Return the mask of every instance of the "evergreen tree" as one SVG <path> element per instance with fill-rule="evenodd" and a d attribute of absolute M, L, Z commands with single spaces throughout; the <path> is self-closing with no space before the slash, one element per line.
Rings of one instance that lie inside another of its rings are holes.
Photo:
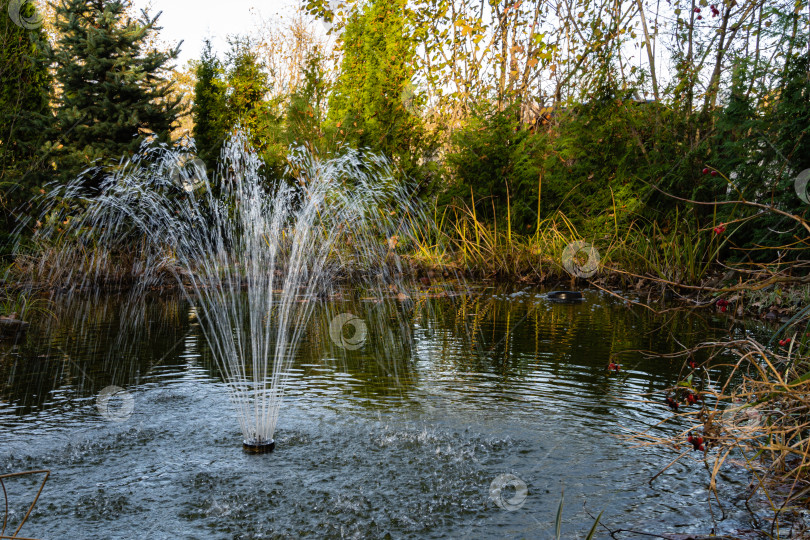
<path fill-rule="evenodd" d="M 340 75 L 329 104 L 329 123 L 343 132 L 349 142 L 359 147 L 368 147 L 375 151 L 380 151 L 393 160 L 409 175 L 415 175 L 424 142 L 424 132 L 416 111 L 420 97 L 414 95 L 411 84 L 414 74 L 415 41 L 408 31 L 406 16 L 406 4 L 404 0 L 387 1 L 373 0 L 360 12 L 354 13 L 348 22 L 342 37 L 343 58 Z"/>
<path fill-rule="evenodd" d="M 270 90 L 268 77 L 250 40 L 237 38 L 231 41 L 231 51 L 229 51 L 227 81 L 228 87 L 227 100 L 226 125 L 230 130 L 238 124 L 251 133 L 250 142 L 257 151 L 262 152 L 268 144 L 267 132 L 276 119 L 272 117 L 266 98 Z"/>
<path fill-rule="evenodd" d="M 201 59 L 196 69 L 196 82 L 194 92 L 193 118 L 194 122 L 193 134 L 198 154 L 210 170 L 214 170 L 219 153 L 227 133 L 226 118 L 226 84 L 224 80 L 224 68 L 218 58 L 213 54 L 210 41 L 206 40 Z"/>
<path fill-rule="evenodd" d="M 308 143 L 314 146 L 323 135 L 322 126 L 324 119 L 322 117 L 327 94 L 327 82 L 320 68 L 322 57 L 321 52 L 317 50 L 307 56 L 306 64 L 303 70 L 304 82 L 291 96 L 287 109 L 286 124 L 286 138 L 288 142 L 301 144 Z"/>
<path fill-rule="evenodd" d="M 731 179 L 736 189 L 729 192 L 729 198 L 738 199 L 738 192 L 748 200 L 774 206 L 786 212 L 807 218 L 810 208 L 796 193 L 795 180 L 800 172 L 810 167 L 810 81 L 807 75 L 810 69 L 810 56 L 807 53 L 787 59 L 771 103 L 762 103 L 763 114 L 748 113 L 749 120 L 745 122 L 738 111 L 740 99 L 732 99 L 718 122 L 719 128 L 734 121 L 740 134 L 738 141 L 721 140 L 722 131 L 713 142 L 719 150 L 711 163 Z M 783 215 L 767 212 L 755 220 L 745 221 L 744 217 L 756 215 L 759 209 L 728 207 L 718 211 L 721 220 L 742 222 L 734 236 L 736 244 L 746 250 L 745 255 L 749 260 L 764 262 L 783 258 L 788 260 L 806 258 L 807 252 L 798 240 L 806 236 L 806 231 L 794 221 Z M 730 256 L 739 256 L 739 251 Z"/>
<path fill-rule="evenodd" d="M 179 110 L 180 97 L 172 97 L 172 82 L 168 80 L 169 63 L 177 57 L 179 48 L 164 53 L 148 46 L 149 38 L 160 29 L 156 25 L 157 17 L 150 18 L 144 10 L 142 17 L 133 19 L 126 14 L 131 2 L 120 0 L 63 0 L 55 9 L 55 28 L 59 35 L 51 56 L 59 91 L 55 94 L 57 139 L 63 146 L 59 162 L 62 174 L 72 175 L 92 164 L 120 158 L 135 151 L 140 144 L 139 135 L 153 134 L 163 140 L 168 139 Z M 97 184 L 100 178 L 89 179 L 89 184 Z"/>
<path fill-rule="evenodd" d="M 510 106 L 503 110 L 497 110 L 493 105 L 477 111 L 466 126 L 452 135 L 453 149 L 447 156 L 447 165 L 455 180 L 454 185 L 445 189 L 440 200 L 443 204 L 454 198 L 464 199 L 468 205 L 476 203 L 476 214 L 479 219 L 492 222 L 497 218 L 501 224 L 509 217 L 513 231 L 524 233 L 535 230 L 537 222 L 541 154 L 543 138 L 519 127 L 516 117 L 517 106 Z"/>
<path fill-rule="evenodd" d="M 41 27 L 41 19 L 32 3 L 10 6 L 9 0 L 0 0 L 0 210 L 0 253 L 6 252 L 10 238 L 7 234 L 17 225 L 20 213 L 27 210 L 22 205 L 32 197 L 33 190 L 39 183 L 44 164 L 40 151 L 51 118 L 48 102 L 50 79 L 45 58 L 46 36 Z"/>

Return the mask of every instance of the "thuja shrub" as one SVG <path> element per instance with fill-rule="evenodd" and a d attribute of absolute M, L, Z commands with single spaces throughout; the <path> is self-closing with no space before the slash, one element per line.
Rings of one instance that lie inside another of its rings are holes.
<path fill-rule="evenodd" d="M 540 135 L 548 140 L 544 146 L 548 149 L 543 156 L 542 210 L 545 218 L 559 210 L 585 231 L 596 232 L 631 222 L 634 214 L 643 210 L 651 191 L 650 185 L 658 183 L 671 158 L 662 161 L 661 155 L 673 155 L 672 142 L 665 131 L 671 115 L 667 108 L 657 103 L 640 101 L 604 89 L 588 103 L 575 104 L 558 111 L 549 129 Z"/>
<path fill-rule="evenodd" d="M 446 157 L 447 172 L 452 184 L 443 192 L 442 202 L 448 202 L 455 198 L 469 205 L 475 204 L 477 219 L 492 223 L 498 220 L 498 226 L 504 229 L 509 227 L 516 232 L 533 232 L 538 220 L 537 208 L 542 161 L 547 139 L 524 128 L 520 123 L 516 105 L 499 111 L 490 104 L 478 107 L 465 126 L 452 135 L 452 149 Z"/>
<path fill-rule="evenodd" d="M 724 205 L 717 208 L 717 221 L 739 223 L 733 227 L 735 249 L 729 252 L 730 258 L 760 261 L 769 261 L 780 258 L 791 260 L 807 257 L 809 247 L 806 230 L 794 216 L 808 219 L 810 205 L 797 194 L 795 184 L 797 175 L 810 167 L 810 82 L 807 78 L 808 58 L 807 54 L 789 59 L 779 77 L 778 91 L 766 96 L 756 96 L 746 92 L 746 78 L 742 75 L 732 89 L 728 104 L 717 112 L 716 128 L 711 139 L 711 153 L 707 161 L 711 170 L 718 172 L 709 174 L 704 183 L 714 188 L 705 197 L 711 201 L 730 201 L 743 200 L 772 207 L 784 213 L 765 211 L 760 207 L 741 205 Z"/>

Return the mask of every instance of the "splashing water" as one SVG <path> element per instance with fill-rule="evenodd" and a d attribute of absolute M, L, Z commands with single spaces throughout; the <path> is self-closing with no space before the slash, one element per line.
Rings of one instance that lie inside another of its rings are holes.
<path fill-rule="evenodd" d="M 404 226 L 418 214 L 405 187 L 397 182 L 388 161 L 376 155 L 350 150 L 336 158 L 322 161 L 302 147 L 291 151 L 287 173 L 298 182 L 278 181 L 268 188 L 260 173 L 261 161 L 248 145 L 246 136 L 238 132 L 225 144 L 216 183 L 209 180 L 199 167 L 182 166 L 193 161 L 187 150 L 146 143 L 136 157 L 118 167 L 105 179 L 97 193 L 89 196 L 81 178 L 50 193 L 51 204 L 41 218 L 37 240 L 46 248 L 37 265 L 39 278 L 75 291 L 125 281 L 141 293 L 173 276 L 196 308 L 202 328 L 235 404 L 246 445 L 272 444 L 291 362 L 318 300 L 329 296 L 338 281 L 352 279 L 381 294 L 404 290 L 402 265 L 389 239 L 405 235 Z"/>

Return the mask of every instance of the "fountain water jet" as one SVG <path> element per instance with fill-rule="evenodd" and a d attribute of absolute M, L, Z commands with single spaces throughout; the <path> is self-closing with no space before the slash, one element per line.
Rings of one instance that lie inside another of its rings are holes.
<path fill-rule="evenodd" d="M 146 144 L 136 157 L 116 168 L 96 195 L 88 196 L 83 191 L 81 178 L 50 193 L 53 203 L 41 218 L 40 240 L 47 238 L 52 249 L 40 263 L 41 276 L 79 290 L 114 280 L 132 280 L 137 292 L 161 285 L 167 274 L 173 276 L 197 311 L 203 331 L 235 404 L 246 451 L 256 452 L 273 450 L 276 426 L 292 359 L 318 300 L 329 296 L 337 282 L 350 276 L 381 293 L 405 289 L 400 283 L 404 270 L 388 238 L 406 236 L 403 226 L 414 217 L 408 192 L 396 179 L 386 159 L 352 150 L 323 162 L 301 147 L 290 152 L 288 174 L 297 179 L 297 185 L 279 181 L 267 188 L 260 174 L 261 161 L 248 145 L 246 136 L 238 132 L 224 146 L 217 182 L 204 177 L 199 167 L 185 168 L 177 164 L 192 162 L 187 151 Z M 114 265 L 131 259 L 127 275 L 115 274 Z"/>

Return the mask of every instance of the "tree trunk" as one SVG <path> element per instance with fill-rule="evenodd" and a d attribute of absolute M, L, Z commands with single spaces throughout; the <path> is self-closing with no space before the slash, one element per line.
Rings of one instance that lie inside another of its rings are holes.
<path fill-rule="evenodd" d="M 645 14 L 642 3 L 642 0 L 637 0 L 647 50 L 650 67 L 651 78 L 653 87 L 654 97 L 656 101 L 660 100 L 659 92 L 654 59 L 654 55 L 646 22 Z"/>

